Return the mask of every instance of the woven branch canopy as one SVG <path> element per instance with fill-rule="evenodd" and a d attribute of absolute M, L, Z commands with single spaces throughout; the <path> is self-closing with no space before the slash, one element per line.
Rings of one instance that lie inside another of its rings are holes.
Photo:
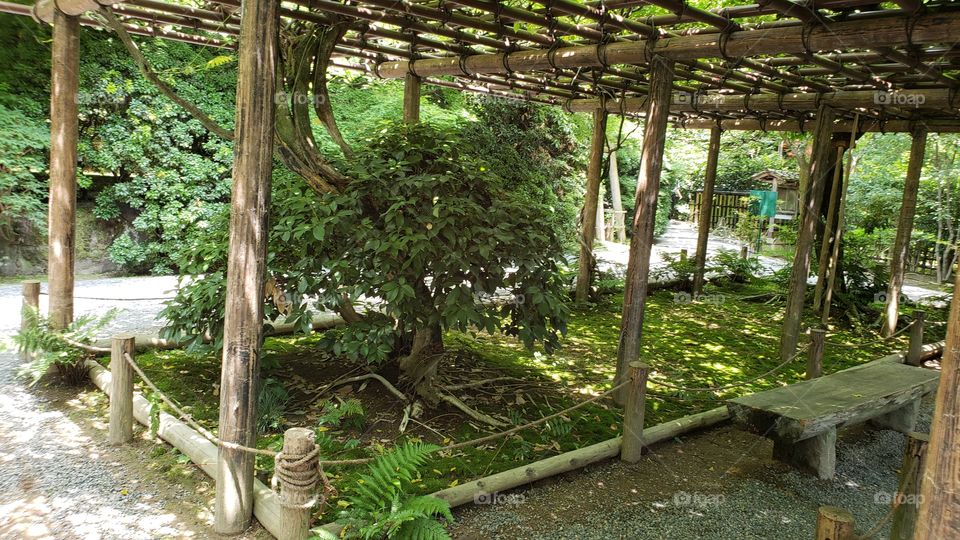
<path fill-rule="evenodd" d="M 855 113 L 860 115 L 860 131 L 912 131 L 921 123 L 928 131 L 960 132 L 960 2 L 922 3 L 918 0 L 897 0 L 896 4 L 864 0 L 771 0 L 707 10 L 683 0 L 517 1 L 471 0 L 298 0 L 283 3 L 282 15 L 286 21 L 350 22 L 350 29 L 335 48 L 332 65 L 385 78 L 416 76 L 428 83 L 499 96 L 554 104 L 573 112 L 603 109 L 616 114 L 643 115 L 647 104 L 649 63 L 656 55 L 675 60 L 671 119 L 682 127 L 803 131 L 821 103 L 837 109 L 838 129 L 850 125 Z M 58 0 L 56 5 L 68 15 L 81 15 L 83 24 L 98 25 L 97 19 L 83 14 L 110 5 L 129 32 L 216 47 L 235 48 L 239 29 L 240 0 L 206 0 L 191 4 L 148 0 Z M 42 0 L 32 7 L 0 2 L 0 11 L 32 15 L 45 22 L 52 20 L 54 0 Z"/>

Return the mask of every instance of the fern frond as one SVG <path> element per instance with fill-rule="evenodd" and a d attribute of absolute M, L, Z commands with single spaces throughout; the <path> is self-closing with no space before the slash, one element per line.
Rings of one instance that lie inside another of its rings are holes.
<path fill-rule="evenodd" d="M 405 540 L 450 540 L 450 536 L 444 526 L 436 520 L 426 517 L 422 517 L 413 521 L 407 522 L 400 528 L 396 537 Z"/>

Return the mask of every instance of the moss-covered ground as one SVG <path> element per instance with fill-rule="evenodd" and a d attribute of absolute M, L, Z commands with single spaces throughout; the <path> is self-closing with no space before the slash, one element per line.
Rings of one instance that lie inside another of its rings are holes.
<path fill-rule="evenodd" d="M 777 354 L 783 305 L 775 286 L 767 281 L 709 287 L 700 302 L 667 290 L 654 292 L 648 299 L 641 357 L 653 370 L 648 387 L 647 425 L 651 425 L 715 407 L 724 399 L 802 380 L 806 366 L 803 355 L 771 376 L 749 382 L 780 364 Z M 274 410 L 259 441 L 259 447 L 278 449 L 283 429 L 294 426 L 316 427 L 328 460 L 376 455 L 400 441 L 414 439 L 440 444 L 469 440 L 495 431 L 446 406 L 426 410 L 401 434 L 398 429 L 404 406 L 375 382 L 328 388 L 333 381 L 363 372 L 360 367 L 329 355 L 318 346 L 318 336 L 267 338 L 263 358 L 263 377 L 283 386 L 290 398 Z M 615 372 L 622 300 L 622 294 L 607 294 L 597 303 L 573 309 L 562 348 L 551 355 L 525 349 L 518 341 L 503 335 L 449 333 L 445 336 L 446 356 L 443 369 L 444 382 L 457 385 L 497 377 L 496 382 L 454 392 L 471 406 L 513 424 L 522 424 L 562 409 L 609 389 Z M 611 400 L 605 398 L 546 424 L 482 446 L 440 454 L 415 483 L 424 492 L 430 492 L 604 440 L 620 434 L 621 413 Z M 138 361 L 157 386 L 188 410 L 198 421 L 216 432 L 220 356 L 191 354 L 181 351 L 159 351 L 138 355 Z M 887 341 L 865 328 L 830 327 L 824 358 L 824 372 L 833 372 L 906 348 L 906 333 Z M 363 466 L 329 469 L 341 495 L 326 512 L 346 504 L 343 496 L 351 492 L 351 478 L 363 471 Z M 322 408 L 358 399 L 364 411 L 340 423 L 330 421 Z M 941 338 L 943 313 L 927 311 L 931 323 L 927 341 Z M 691 388 L 735 386 L 719 392 L 678 391 L 658 383 L 666 383 Z M 269 458 L 258 458 L 258 466 L 266 477 L 273 467 Z"/>

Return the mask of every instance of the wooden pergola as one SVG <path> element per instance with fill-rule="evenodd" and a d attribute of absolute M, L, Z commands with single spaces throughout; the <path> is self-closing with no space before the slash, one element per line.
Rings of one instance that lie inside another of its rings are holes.
<path fill-rule="evenodd" d="M 277 89 L 278 32 L 294 20 L 317 24 L 349 23 L 335 48 L 331 65 L 405 82 L 405 119 L 417 120 L 421 84 L 433 84 L 496 96 L 540 102 L 594 115 L 594 128 L 585 198 L 577 298 L 588 295 L 607 114 L 646 118 L 618 355 L 618 381 L 639 354 L 664 144 L 668 126 L 711 130 L 702 216 L 709 216 L 722 132 L 727 129 L 811 132 L 812 150 L 780 349 L 785 361 L 796 353 L 812 249 L 822 250 L 815 304 L 829 306 L 842 224 L 844 154 L 863 131 L 910 132 L 913 141 L 892 265 L 885 330 L 895 329 L 927 132 L 960 132 L 960 45 L 960 7 L 952 2 L 922 4 L 922 0 L 896 0 L 896 7 L 871 0 L 765 0 L 713 10 L 699 9 L 682 0 L 548 0 L 527 2 L 523 8 L 491 0 L 292 0 L 208 0 L 192 6 L 155 0 L 40 0 L 32 7 L 0 1 L 0 11 L 34 17 L 54 27 L 51 120 L 49 275 L 51 320 L 62 328 L 73 319 L 73 248 L 77 128 L 78 38 L 80 25 L 100 26 L 96 11 L 111 9 L 128 33 L 237 50 L 239 67 L 227 303 L 221 393 L 220 438 L 227 442 L 252 446 L 262 327 L 262 298 Z M 960 354 L 960 307 L 953 303 L 917 538 L 946 538 L 960 533 L 958 358 Z M 252 505 L 253 455 L 222 447 L 217 490 L 217 531 L 238 533 L 250 522 Z M 700 218 L 695 288 L 702 288 L 709 220 Z M 822 208 L 828 208 L 822 245 L 813 246 Z"/>

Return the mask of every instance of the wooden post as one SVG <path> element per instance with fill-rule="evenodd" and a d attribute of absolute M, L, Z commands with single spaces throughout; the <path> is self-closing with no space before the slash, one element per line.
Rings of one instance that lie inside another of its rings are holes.
<path fill-rule="evenodd" d="M 282 510 L 281 529 L 277 540 L 306 540 L 310 535 L 309 531 L 312 509 L 309 504 L 314 497 L 319 480 L 318 458 L 314 458 L 296 466 L 284 465 L 288 469 L 285 473 L 308 478 L 294 483 L 286 482 L 283 474 L 278 474 L 279 486 L 279 499 Z M 315 451 L 316 447 L 314 431 L 304 428 L 289 428 L 284 434 L 281 458 L 286 462 L 298 461 Z"/>
<path fill-rule="evenodd" d="M 818 510 L 818 516 L 816 528 L 816 540 L 853 540 L 855 531 L 855 520 L 853 515 L 848 511 L 839 507 L 829 506 L 821 506 Z"/>
<path fill-rule="evenodd" d="M 924 159 L 926 139 L 926 131 L 921 125 L 913 133 L 907 173 L 904 186 L 904 191 L 894 244 L 891 254 L 891 272 L 884 312 L 884 320 L 881 329 L 881 334 L 886 337 L 895 333 L 899 315 L 899 302 L 903 284 L 906 267 L 908 249 L 913 227 L 920 176 Z"/>
<path fill-rule="evenodd" d="M 636 194 L 636 201 L 627 269 L 621 330 L 618 347 L 618 360 L 615 384 L 619 384 L 627 374 L 630 363 L 639 360 L 640 347 L 650 266 L 650 258 L 654 236 L 654 228 L 673 79 L 673 61 L 657 56 L 650 63 L 649 88 L 649 107 L 646 119 Z M 622 406 L 625 402 L 625 392 L 621 391 L 614 394 L 615 401 Z"/>
<path fill-rule="evenodd" d="M 807 193 L 803 194 L 804 206 L 802 222 L 799 229 L 791 275 L 780 345 L 780 356 L 783 361 L 790 359 L 795 353 L 798 341 L 805 296 L 806 284 L 810 266 L 810 253 L 813 242 L 822 194 L 831 156 L 831 139 L 832 127 L 835 115 L 833 109 L 822 104 L 818 110 L 813 139 L 814 150 L 811 159 Z"/>
<path fill-rule="evenodd" d="M 629 369 L 630 384 L 625 387 L 626 397 L 624 412 L 623 436 L 620 457 L 623 462 L 634 463 L 640 459 L 644 445 L 643 435 L 645 411 L 645 401 L 646 387 L 649 371 L 649 367 L 639 362 L 631 362 Z"/>
<path fill-rule="evenodd" d="M 740 249 L 740 257 L 742 260 L 746 260 L 748 258 L 749 254 L 749 249 L 747 245 L 742 245 Z"/>
<path fill-rule="evenodd" d="M 597 109 L 593 114 L 593 127 L 587 177 L 586 191 L 581 216 L 581 229 L 578 273 L 575 294 L 575 301 L 580 302 L 586 302 L 589 298 L 590 287 L 592 279 L 593 245 L 596 234 L 596 216 L 601 178 L 601 170 L 606 133 L 607 112 Z"/>
<path fill-rule="evenodd" d="M 924 335 L 925 315 L 925 311 L 921 310 L 914 310 L 914 323 L 910 330 L 910 338 L 908 352 L 906 360 L 908 364 L 918 366 L 922 365 L 922 352 Z"/>
<path fill-rule="evenodd" d="M 111 444 L 122 444 L 131 441 L 133 437 L 133 393 L 134 389 L 133 380 L 133 369 L 124 357 L 125 353 L 133 356 L 135 352 L 135 338 L 131 336 L 117 336 L 112 339 L 110 367 L 111 379 L 111 388 L 109 406 L 109 440 Z"/>
<path fill-rule="evenodd" d="M 960 537 L 960 452 L 956 452 L 960 445 L 960 297 L 954 295 L 951 304 L 945 345 L 941 362 L 941 371 L 931 429 L 927 460 L 923 468 L 919 515 L 917 521 L 914 538 L 918 540 L 935 540 Z M 960 290 L 960 273 L 956 274 L 954 290 Z"/>
<path fill-rule="evenodd" d="M 713 198 L 722 130 L 718 126 L 711 129 L 708 149 L 703 191 L 701 195 L 701 201 L 698 224 L 698 231 L 693 290 L 693 296 L 698 296 L 702 294 L 705 277 L 705 269 L 709 232 L 711 228 Z"/>
<path fill-rule="evenodd" d="M 268 230 L 267 225 L 273 161 L 278 28 L 280 3 L 272 0 L 243 0 L 239 43 L 235 150 L 231 210 L 219 419 L 219 438 L 226 442 L 251 447 L 256 443 L 256 411 L 260 371 L 259 358 L 263 332 L 263 293 Z M 253 508 L 254 454 L 221 446 L 219 452 L 215 509 L 215 531 L 221 534 L 239 534 L 250 525 Z"/>
<path fill-rule="evenodd" d="M 25 331 L 34 327 L 38 324 L 39 308 L 40 282 L 31 280 L 22 282 L 21 331 Z M 21 360 L 25 362 L 31 360 L 32 354 L 25 352 L 21 352 Z"/>
<path fill-rule="evenodd" d="M 822 361 L 826 331 L 822 329 L 811 329 L 811 343 L 808 352 L 806 379 L 813 379 L 822 376 Z"/>
<path fill-rule="evenodd" d="M 891 528 L 890 540 L 911 540 L 914 536 L 914 532 L 916 525 L 921 478 L 929 441 L 929 434 L 912 432 L 907 435 L 907 445 L 903 463 L 900 472 L 899 485 L 896 497 L 892 502 L 894 510 Z"/>
<path fill-rule="evenodd" d="M 686 249 L 681 249 L 679 253 L 679 259 L 680 263 L 686 263 L 688 259 L 688 250 Z"/>
<path fill-rule="evenodd" d="M 77 106 L 79 67 L 79 18 L 67 15 L 55 8 L 54 12 L 51 87 L 51 142 L 49 172 L 48 254 L 49 321 L 53 329 L 65 329 L 73 321 L 74 251 L 78 123 Z"/>
<path fill-rule="evenodd" d="M 404 82 L 403 109 L 403 116 L 404 122 L 411 123 L 418 123 L 420 119 L 421 79 L 409 72 L 405 77 Z"/>
<path fill-rule="evenodd" d="M 843 150 L 843 146 L 838 145 L 834 165 L 834 171 L 825 226 L 818 258 L 818 270 L 813 302 L 813 310 L 819 311 L 822 304 L 823 291 L 826 285 L 828 268 L 833 238 L 834 220 L 841 191 L 840 190 L 842 167 L 841 168 Z"/>

